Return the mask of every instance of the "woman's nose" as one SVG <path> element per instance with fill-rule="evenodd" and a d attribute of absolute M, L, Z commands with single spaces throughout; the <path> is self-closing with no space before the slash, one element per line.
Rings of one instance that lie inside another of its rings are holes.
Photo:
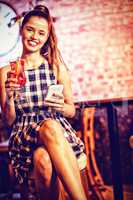
<path fill-rule="evenodd" d="M 33 40 L 34 39 L 37 39 L 38 37 L 38 33 L 36 32 L 35 31 L 32 35 Z"/>

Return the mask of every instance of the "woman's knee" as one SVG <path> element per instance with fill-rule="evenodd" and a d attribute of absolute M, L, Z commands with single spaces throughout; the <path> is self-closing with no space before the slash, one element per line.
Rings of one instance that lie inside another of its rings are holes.
<path fill-rule="evenodd" d="M 36 149 L 33 156 L 34 168 L 37 174 L 38 174 L 45 177 L 46 178 L 52 176 L 52 163 L 50 157 L 48 153 L 43 147 L 38 147 L 40 148 Z"/>
<path fill-rule="evenodd" d="M 58 133 L 62 132 L 62 129 L 60 124 L 56 120 L 50 119 L 45 121 L 44 121 L 39 130 L 39 135 L 40 139 L 43 139 L 47 142 L 57 142 L 59 137 L 60 137 L 60 134 Z"/>

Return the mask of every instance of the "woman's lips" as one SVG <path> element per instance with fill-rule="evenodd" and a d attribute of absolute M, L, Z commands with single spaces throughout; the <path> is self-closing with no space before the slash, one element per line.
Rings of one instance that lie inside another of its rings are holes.
<path fill-rule="evenodd" d="M 38 42 L 31 40 L 29 40 L 28 43 L 30 46 L 34 47 L 38 45 Z"/>

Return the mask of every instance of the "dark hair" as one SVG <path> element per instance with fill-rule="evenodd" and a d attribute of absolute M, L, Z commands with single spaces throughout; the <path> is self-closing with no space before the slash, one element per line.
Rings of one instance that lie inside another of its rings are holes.
<path fill-rule="evenodd" d="M 42 5 L 37 5 L 34 9 L 30 11 L 25 14 L 21 25 L 21 28 L 25 27 L 24 26 L 32 16 L 39 16 L 45 18 L 48 22 L 50 15 L 48 8 Z"/>
<path fill-rule="evenodd" d="M 51 66 L 53 66 L 53 64 L 58 67 L 58 59 L 59 51 L 57 47 L 57 38 L 55 33 L 55 29 L 54 29 L 52 17 L 51 18 L 50 13 L 47 7 L 43 5 L 37 5 L 34 9 L 25 14 L 21 25 L 21 29 L 23 29 L 24 26 L 29 20 L 32 16 L 37 16 L 42 17 L 47 20 L 48 24 L 49 31 L 49 35 L 48 39 L 42 48 L 40 53 L 46 58 Z"/>

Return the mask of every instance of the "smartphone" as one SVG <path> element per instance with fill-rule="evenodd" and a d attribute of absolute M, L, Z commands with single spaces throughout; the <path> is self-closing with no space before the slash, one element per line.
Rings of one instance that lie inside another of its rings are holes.
<path fill-rule="evenodd" d="M 61 84 L 54 84 L 56 85 L 51 85 L 49 86 L 47 94 L 45 100 L 50 100 L 56 98 L 55 95 L 61 95 L 63 91 L 63 85 Z"/>

